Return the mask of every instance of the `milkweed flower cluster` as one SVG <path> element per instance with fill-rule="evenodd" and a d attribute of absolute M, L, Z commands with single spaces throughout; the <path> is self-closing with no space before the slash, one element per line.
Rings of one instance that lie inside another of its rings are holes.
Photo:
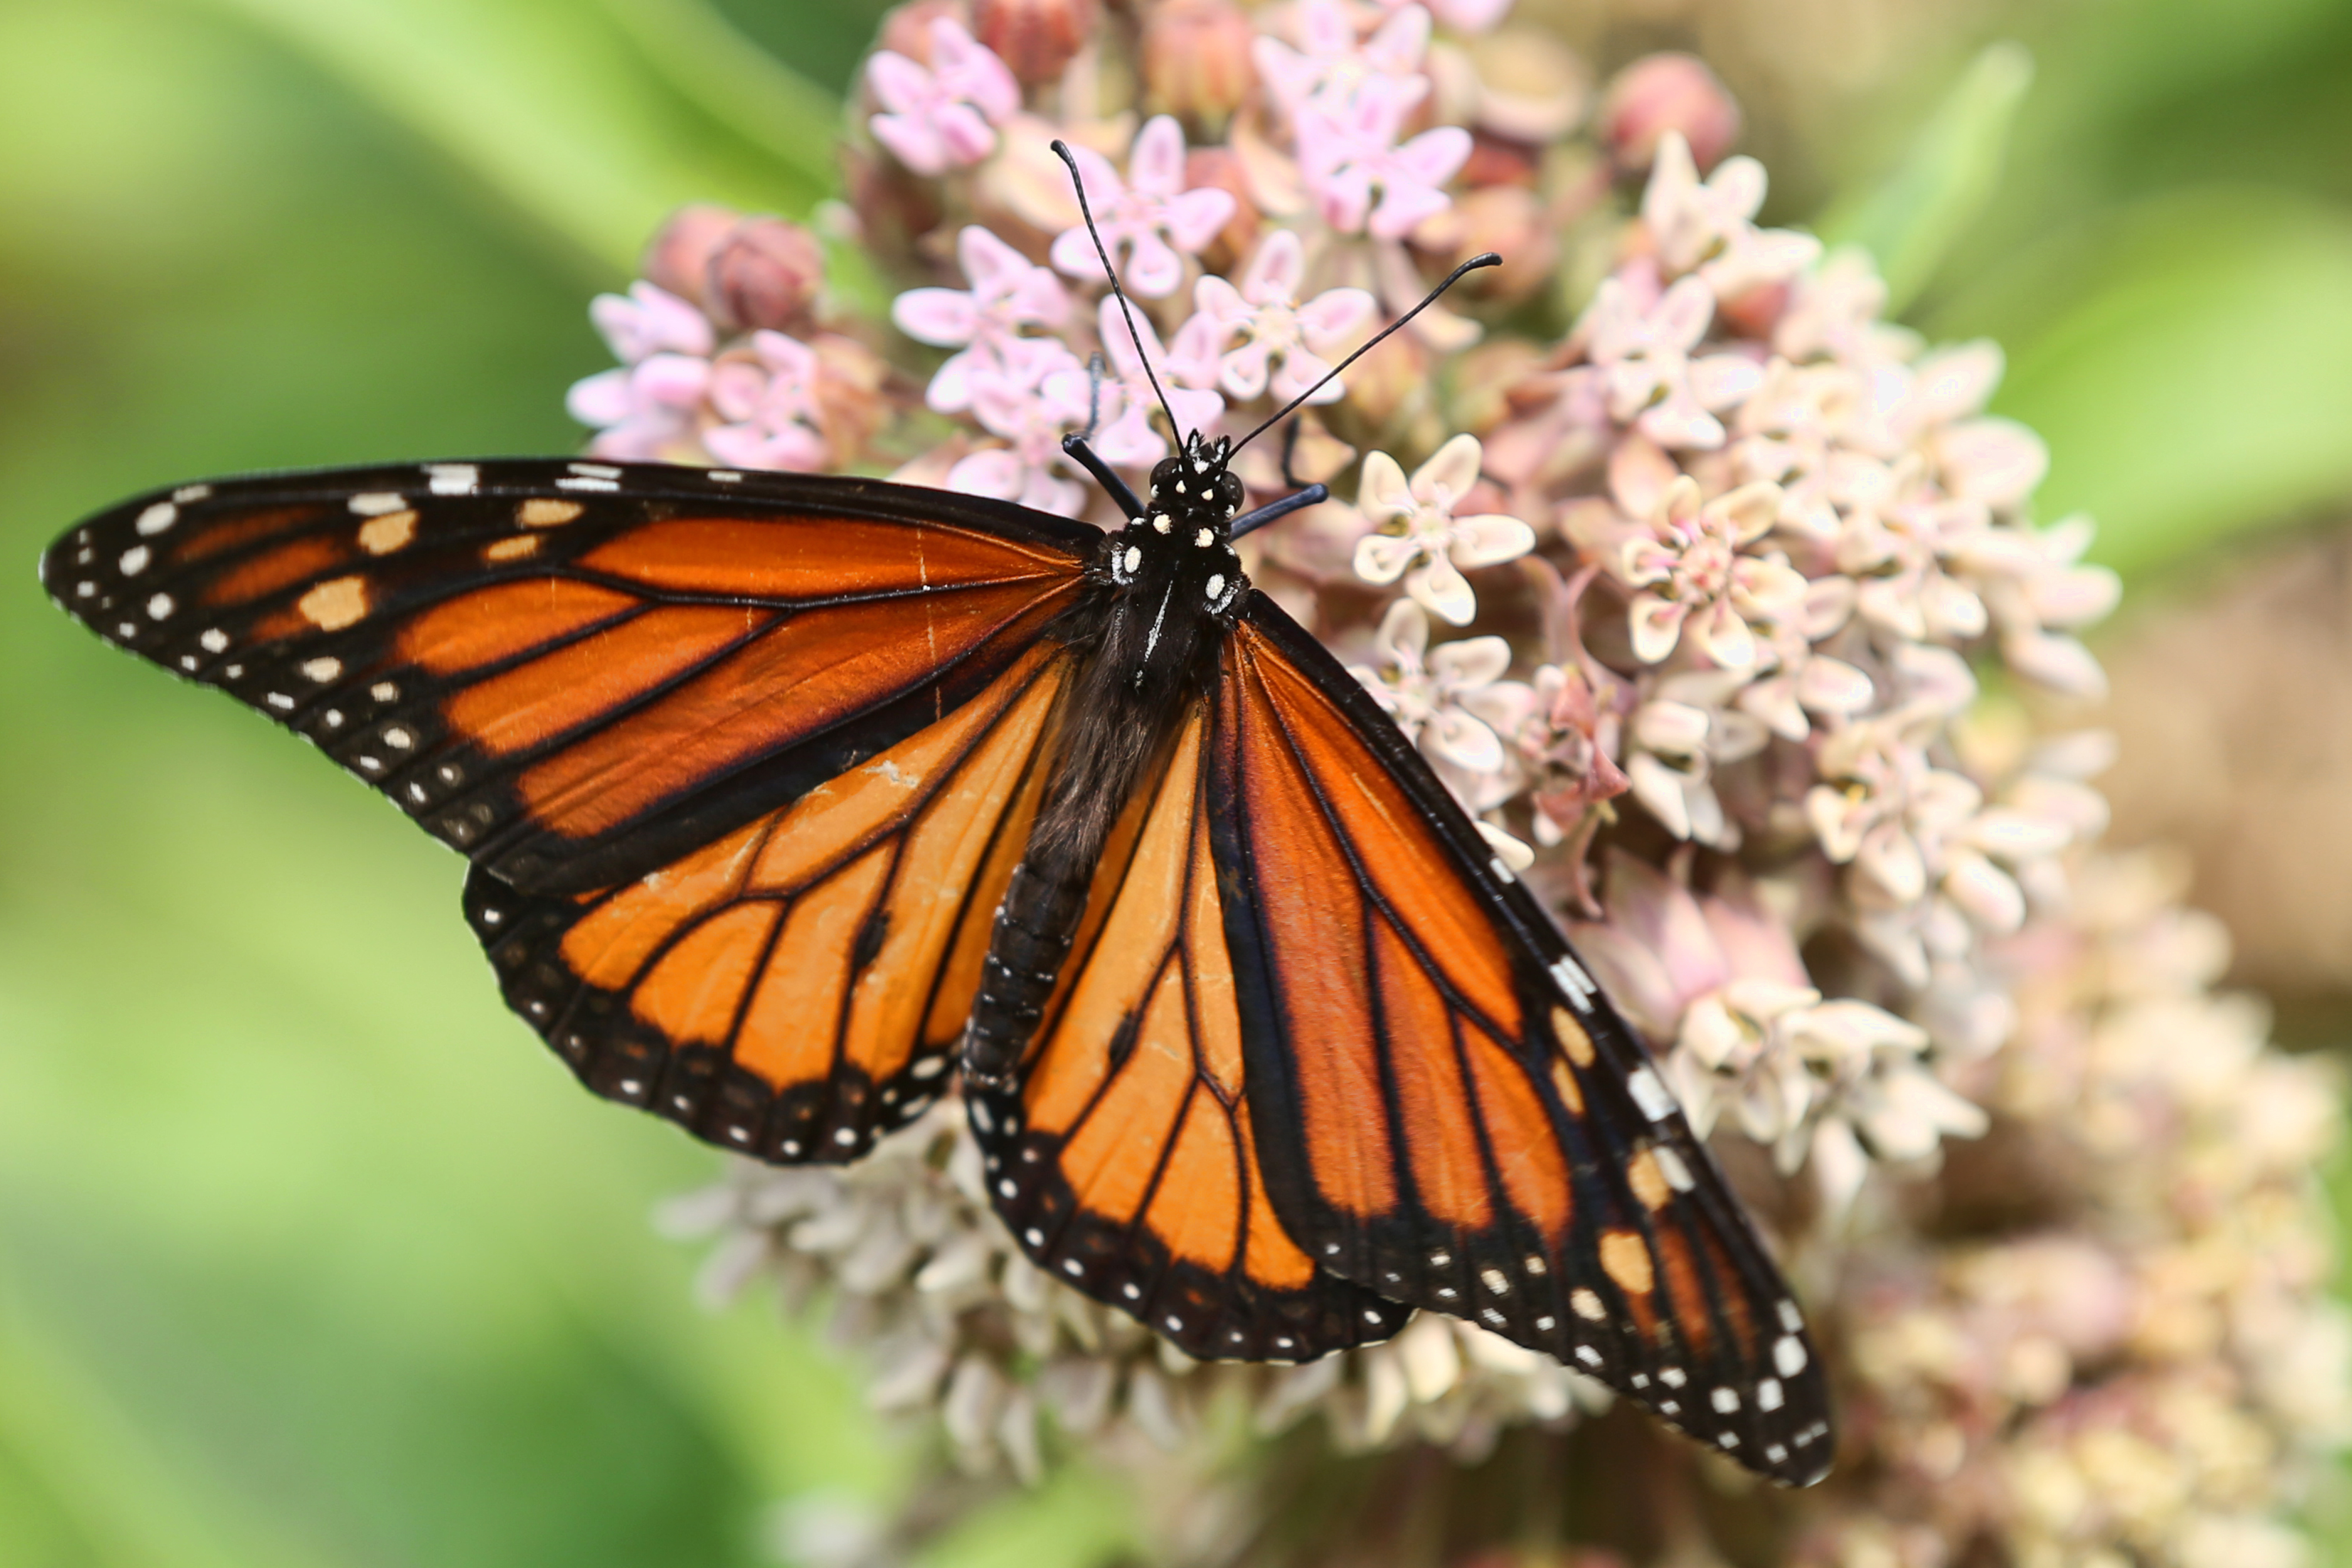
<path fill-rule="evenodd" d="M 1109 522 L 1111 507 L 1060 452 L 1070 431 L 1137 481 L 1186 431 L 1246 432 L 1471 254 L 1506 256 L 1333 382 L 1238 467 L 1256 502 L 1318 479 L 1339 497 L 1242 543 L 1251 578 L 1335 649 L 1562 922 L 1740 1185 L 1823 1325 L 1851 1436 L 1826 1488 L 1713 1511 L 1705 1528 L 1781 1542 L 1822 1564 L 1957 1563 L 1976 1541 L 2011 1563 L 2295 1561 L 2284 1515 L 2305 1464 L 2344 1436 L 2352 1339 L 2322 1294 L 2329 1249 L 2310 1181 L 2337 1105 L 2326 1076 L 2268 1049 L 2254 1009 L 2212 991 L 2217 938 L 2143 862 L 2105 852 L 2096 735 L 2035 734 L 1984 673 L 2065 703 L 2099 695 L 2101 671 L 2076 634 L 2114 605 L 2117 580 L 2084 559 L 2089 523 L 2032 515 L 2046 454 L 2032 432 L 1986 412 L 2003 364 L 1990 343 L 1932 347 L 1890 321 L 1870 259 L 1760 222 L 1766 171 L 1727 151 L 1738 113 L 1702 65 L 1681 56 L 1636 61 L 1598 99 L 1576 57 L 1492 0 L 1435 5 L 1167 0 L 1102 18 L 1078 0 L 918 0 L 892 14 L 863 78 L 845 159 L 849 196 L 816 226 L 901 285 L 884 319 L 829 291 L 817 239 L 777 220 L 690 209 L 654 242 L 643 279 L 591 313 L 620 362 L 571 393 L 598 455 L 890 475 Z M 1273 1501 L 1218 1471 L 1216 1432 L 1318 1431 L 1343 1450 L 1444 1449 L 1467 1465 L 1518 1435 L 1589 1426 L 1608 1396 L 1565 1368 L 1459 1322 L 1423 1315 L 1391 1343 L 1290 1368 L 1197 1364 L 1027 1265 L 991 1214 L 953 1097 L 852 1168 L 737 1169 L 668 1213 L 675 1229 L 719 1237 L 705 1283 L 720 1295 L 760 1275 L 830 1303 L 836 1331 L 869 1352 L 876 1406 L 932 1416 L 957 1464 L 1035 1477 L 1077 1439 L 1107 1461 L 1157 1465 L 1231 1528 L 1174 1554 L 1228 1557 Z M 1054 141 L 1066 140 L 1138 315 L 1128 336 Z M 1719 1463 L 1637 1427 L 1612 1427 L 1664 1476 Z"/>

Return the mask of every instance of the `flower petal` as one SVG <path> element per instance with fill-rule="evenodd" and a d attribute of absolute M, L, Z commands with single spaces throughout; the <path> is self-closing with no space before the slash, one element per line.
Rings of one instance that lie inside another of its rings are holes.
<path fill-rule="evenodd" d="M 1521 557 L 1533 549 L 1536 541 L 1533 529 L 1520 518 L 1498 514 L 1481 514 L 1452 520 L 1450 558 L 1460 566 L 1475 568 L 1497 564 Z"/>

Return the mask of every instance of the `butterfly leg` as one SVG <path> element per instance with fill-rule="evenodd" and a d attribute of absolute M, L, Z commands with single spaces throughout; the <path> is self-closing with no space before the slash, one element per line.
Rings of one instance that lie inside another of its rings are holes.
<path fill-rule="evenodd" d="M 1091 449 L 1082 435 L 1072 434 L 1064 437 L 1062 446 L 1065 453 L 1091 474 L 1129 519 L 1139 519 L 1145 516 L 1145 507 L 1120 476 Z"/>

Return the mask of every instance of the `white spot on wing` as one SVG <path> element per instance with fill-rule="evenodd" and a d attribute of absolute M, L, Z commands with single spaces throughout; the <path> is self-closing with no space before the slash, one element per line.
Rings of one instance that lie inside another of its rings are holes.
<path fill-rule="evenodd" d="M 152 619 L 161 621 L 171 615 L 176 605 L 170 594 L 159 592 L 152 596 L 147 605 L 147 612 Z"/>
<path fill-rule="evenodd" d="M 388 514 L 404 509 L 408 504 L 401 494 L 393 492 L 369 492 L 353 495 L 346 503 L 351 512 L 362 517 L 372 517 Z"/>
<path fill-rule="evenodd" d="M 1808 1355 L 1803 1343 L 1793 1335 L 1786 1335 L 1776 1341 L 1773 1349 L 1773 1359 L 1776 1369 L 1785 1377 L 1793 1377 L 1804 1369 L 1808 1363 Z"/>
<path fill-rule="evenodd" d="M 1580 1005 L 1589 1001 L 1598 988 L 1572 956 L 1563 955 L 1551 967 L 1551 974 L 1570 998 Z"/>
<path fill-rule="evenodd" d="M 1653 1121 L 1663 1120 L 1676 1109 L 1675 1099 L 1652 1068 L 1643 1065 L 1628 1076 L 1627 1086 L 1630 1093 L 1643 1114 Z"/>
<path fill-rule="evenodd" d="M 474 494 L 478 487 L 479 471 L 476 465 L 460 464 L 426 465 L 425 470 L 431 493 L 443 496 L 458 496 Z"/>
<path fill-rule="evenodd" d="M 119 564 L 121 573 L 126 576 L 136 576 L 148 565 L 152 558 L 152 553 L 146 545 L 138 545 L 125 551 L 120 559 Z"/>
<path fill-rule="evenodd" d="M 170 502 L 153 504 L 143 510 L 135 522 L 135 530 L 141 537 L 151 538 L 160 534 L 173 527 L 178 517 L 177 507 Z"/>

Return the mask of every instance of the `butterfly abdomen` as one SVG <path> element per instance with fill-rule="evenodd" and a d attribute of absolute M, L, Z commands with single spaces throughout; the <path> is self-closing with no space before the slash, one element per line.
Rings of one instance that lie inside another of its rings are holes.
<path fill-rule="evenodd" d="M 964 1039 L 961 1063 L 967 1078 L 983 1088 L 1008 1084 L 1059 978 L 1087 901 L 1087 874 L 1056 875 L 1024 862 L 1015 871 L 996 915 L 992 942 Z"/>

